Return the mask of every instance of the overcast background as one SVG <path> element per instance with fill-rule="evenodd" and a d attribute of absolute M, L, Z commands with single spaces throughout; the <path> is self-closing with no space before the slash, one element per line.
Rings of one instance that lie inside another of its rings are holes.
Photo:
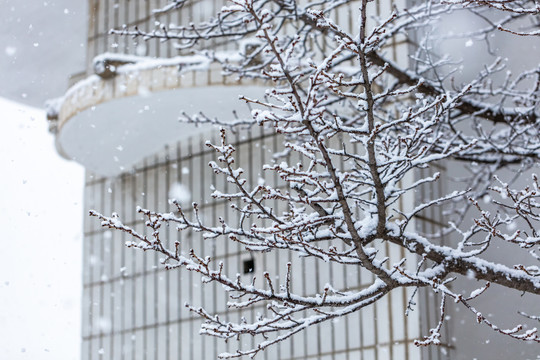
<path fill-rule="evenodd" d="M 0 170 L 0 224 L 2 231 L 0 238 L 0 359 L 18 360 L 27 359 L 76 360 L 80 358 L 81 230 L 83 212 L 82 206 L 83 170 L 79 165 L 60 158 L 55 151 L 53 136 L 47 132 L 47 125 L 42 107 L 46 99 L 60 96 L 65 92 L 69 75 L 83 70 L 85 56 L 86 0 L 66 0 L 56 1 L 40 0 L 16 1 L 0 0 Z"/>
<path fill-rule="evenodd" d="M 45 100 L 60 96 L 65 92 L 69 75 L 82 71 L 84 66 L 87 21 L 86 16 L 87 0 L 0 0 L 0 97 L 6 98 L 35 106 L 42 107 Z"/>

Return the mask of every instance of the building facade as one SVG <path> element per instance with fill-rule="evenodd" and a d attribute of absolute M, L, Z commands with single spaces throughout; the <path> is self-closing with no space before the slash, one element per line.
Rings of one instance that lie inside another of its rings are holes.
<path fill-rule="evenodd" d="M 219 67 L 212 63 L 200 71 L 196 65 L 205 60 L 176 50 L 173 42 L 147 41 L 119 35 L 109 35 L 109 29 L 136 26 L 143 30 L 152 30 L 154 22 L 173 23 L 197 22 L 216 12 L 224 3 L 219 0 L 193 2 L 177 12 L 177 18 L 151 11 L 166 5 L 165 0 L 89 0 L 87 50 L 87 67 L 57 105 L 58 113 L 51 116 L 59 152 L 83 164 L 86 168 L 85 209 L 95 209 L 104 214 L 118 213 L 125 224 L 143 232 L 144 224 L 135 206 L 166 212 L 173 210 L 168 201 L 172 190 L 181 185 L 185 190 L 185 200 L 199 202 L 208 222 L 221 216 L 233 216 L 226 203 L 210 200 L 211 188 L 230 189 L 230 185 L 212 173 L 207 164 L 215 158 L 215 152 L 205 146 L 205 140 L 217 140 L 217 130 L 210 126 L 197 127 L 177 120 L 182 111 L 193 112 L 203 110 L 210 116 L 231 116 L 237 94 L 261 94 L 265 85 L 253 80 L 232 80 L 223 76 Z M 165 271 L 157 255 L 126 248 L 125 242 L 131 240 L 123 233 L 105 230 L 95 218 L 85 218 L 84 241 L 82 359 L 87 360 L 107 359 L 124 360 L 215 359 L 218 354 L 250 345 L 198 335 L 201 319 L 191 314 L 184 306 L 184 302 L 205 307 L 231 319 L 252 318 L 264 307 L 241 312 L 227 308 L 226 294 L 217 284 L 203 285 L 198 275 L 182 271 Z M 416 347 L 412 342 L 426 334 L 436 321 L 438 302 L 428 293 L 421 293 L 419 310 L 404 316 L 411 289 L 395 290 L 375 304 L 342 319 L 312 327 L 273 347 L 259 356 L 265 359 L 447 359 L 451 350 L 443 346 L 426 349 Z M 342 289 L 361 289 L 373 283 L 370 274 L 291 255 L 284 257 L 276 252 L 262 255 L 249 253 L 236 243 L 202 239 L 198 234 L 180 234 L 170 227 L 167 233 L 172 242 L 181 237 L 182 251 L 194 249 L 224 263 L 230 274 L 241 273 L 246 279 L 264 270 L 277 275 L 284 275 L 288 261 L 298 270 L 292 287 L 303 294 L 314 294 L 328 282 Z M 237 163 L 245 169 L 251 183 L 263 182 L 285 186 L 280 180 L 260 171 L 261 165 L 271 160 L 272 154 L 280 149 L 281 139 L 271 129 L 257 128 L 230 135 L 237 150 Z M 340 9 L 340 23 L 354 26 L 358 4 L 351 2 Z M 406 63 L 408 48 L 406 42 L 390 47 L 394 61 Z M 378 250 L 392 259 L 402 259 L 404 251 L 381 244 Z M 381 14 L 390 12 L 393 1 L 383 0 L 374 9 Z M 237 51 L 240 45 L 231 43 L 214 44 L 216 50 Z M 418 226 L 432 226 L 428 222 Z M 442 194 L 442 189 L 431 190 Z"/>

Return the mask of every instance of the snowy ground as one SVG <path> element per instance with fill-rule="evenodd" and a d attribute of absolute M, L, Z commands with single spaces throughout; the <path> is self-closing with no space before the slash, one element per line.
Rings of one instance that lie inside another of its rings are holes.
<path fill-rule="evenodd" d="M 82 208 L 83 170 L 77 164 L 59 158 L 54 148 L 52 135 L 48 134 L 43 111 L 31 108 L 0 98 L 0 223 L 1 227 L 0 244 L 0 358 L 10 360 L 31 359 L 75 360 L 80 358 L 80 323 Z"/>

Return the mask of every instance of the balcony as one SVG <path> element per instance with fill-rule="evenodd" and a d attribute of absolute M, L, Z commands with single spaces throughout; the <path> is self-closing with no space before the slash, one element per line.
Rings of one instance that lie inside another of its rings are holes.
<path fill-rule="evenodd" d="M 114 176 L 126 171 L 142 159 L 158 151 L 168 144 L 208 131 L 211 125 L 196 125 L 180 121 L 184 114 L 193 115 L 202 111 L 207 117 L 225 120 L 250 117 L 249 109 L 237 98 L 239 94 L 253 97 L 264 93 L 262 85 L 252 80 L 233 80 L 222 75 L 220 66 L 201 56 L 186 56 L 161 59 L 114 54 L 102 54 L 94 59 L 94 74 L 88 76 L 70 87 L 64 96 L 49 103 L 48 117 L 51 122 L 51 129 L 56 135 L 56 146 L 63 156 L 81 163 L 89 171 L 106 176 Z"/>

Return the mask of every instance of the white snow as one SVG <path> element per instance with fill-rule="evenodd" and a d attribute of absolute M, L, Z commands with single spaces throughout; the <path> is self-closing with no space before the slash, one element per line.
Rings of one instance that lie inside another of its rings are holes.
<path fill-rule="evenodd" d="M 0 260 L 0 358 L 14 360 L 42 359 L 47 360 L 80 360 L 80 352 L 81 236 L 83 173 L 81 168 L 74 163 L 63 160 L 58 156 L 54 148 L 52 135 L 48 133 L 44 112 L 0 98 L 1 127 L 0 136 L 0 166 L 2 174 L 0 178 L 0 223 L 2 230 Z"/>
<path fill-rule="evenodd" d="M 15 55 L 17 50 L 15 47 L 11 46 L 7 46 L 5 49 L 5 52 L 7 56 L 11 56 L 10 57 Z"/>
<path fill-rule="evenodd" d="M 186 186 L 182 184 L 177 182 L 178 183 L 173 183 L 169 190 L 169 191 L 168 195 L 170 200 L 175 200 L 177 201 L 183 206 L 189 205 L 189 203 L 191 199 L 191 194 L 190 190 Z"/>

